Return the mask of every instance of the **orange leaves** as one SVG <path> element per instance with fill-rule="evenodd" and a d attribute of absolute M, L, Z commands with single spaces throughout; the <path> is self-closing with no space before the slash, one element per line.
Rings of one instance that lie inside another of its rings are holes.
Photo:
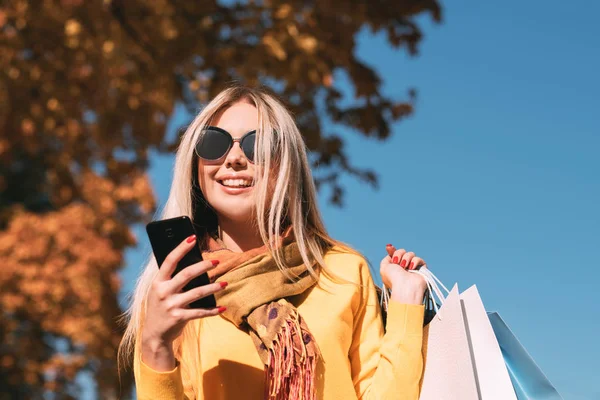
<path fill-rule="evenodd" d="M 278 59 L 279 61 L 283 61 L 287 58 L 287 54 L 280 42 L 280 41 L 276 39 L 273 35 L 269 33 L 263 36 L 262 41 L 263 45 L 267 48 L 271 55 Z"/>
<path fill-rule="evenodd" d="M 64 27 L 64 31 L 65 35 L 69 37 L 74 36 L 78 36 L 82 29 L 81 23 L 78 20 L 74 19 L 69 19 L 65 22 Z"/>
<path fill-rule="evenodd" d="M 64 383 L 58 379 L 40 380 L 42 376 L 57 376 L 71 381 L 78 371 L 94 359 L 113 361 L 119 336 L 114 319 L 120 312 L 115 296 L 119 288 L 119 279 L 117 275 L 122 263 L 121 250 L 114 247 L 112 242 L 97 231 L 101 224 L 101 218 L 91 207 L 80 204 L 73 204 L 59 211 L 38 215 L 27 212 L 17 212 L 6 230 L 0 233 L 0 257 L 3 263 L 3 272 L 0 276 L 0 307 L 4 312 L 0 317 L 0 322 L 9 343 L 14 345 L 14 353 L 0 354 L 0 363 L 9 367 L 13 365 L 15 358 L 24 357 L 31 361 L 19 372 L 25 383 L 36 385 L 42 383 L 48 388 L 60 389 Z M 28 349 L 30 341 L 44 341 L 43 336 L 48 334 L 63 338 L 76 346 L 81 346 L 85 350 L 68 353 L 56 353 L 47 359 L 47 352 L 31 353 Z M 23 330 L 23 315 L 27 315 L 27 325 L 40 327 L 30 332 Z"/>
<path fill-rule="evenodd" d="M 147 174 L 132 173 L 120 177 L 121 182 L 116 183 L 112 180 L 102 177 L 91 171 L 87 171 L 82 174 L 81 181 L 81 192 L 82 196 L 92 207 L 97 212 L 105 218 L 115 218 L 120 207 L 132 204 L 139 206 L 141 211 L 145 214 L 151 213 L 155 205 L 154 194 Z M 105 229 L 108 232 L 114 229 L 115 225 L 108 223 Z"/>

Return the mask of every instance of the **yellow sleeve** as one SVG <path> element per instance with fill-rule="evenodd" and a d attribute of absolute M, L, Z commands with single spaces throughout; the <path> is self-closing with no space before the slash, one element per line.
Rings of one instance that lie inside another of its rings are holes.
<path fill-rule="evenodd" d="M 374 284 L 367 265 L 362 265 L 361 276 L 361 302 L 355 315 L 355 320 L 350 357 L 352 376 L 357 397 L 364 400 L 387 399 L 418 400 L 419 396 L 419 387 L 423 369 L 422 346 L 424 311 L 424 305 L 411 305 L 390 301 L 388 306 L 387 331 L 384 336 L 381 313 Z"/>
<path fill-rule="evenodd" d="M 193 393 L 188 393 L 184 392 L 184 380 L 182 377 L 182 368 L 179 363 L 172 371 L 159 372 L 146 365 L 143 361 L 136 344 L 134 359 L 134 373 L 136 388 L 137 400 L 190 400 L 194 399 Z M 191 387 L 187 383 L 185 387 Z"/>

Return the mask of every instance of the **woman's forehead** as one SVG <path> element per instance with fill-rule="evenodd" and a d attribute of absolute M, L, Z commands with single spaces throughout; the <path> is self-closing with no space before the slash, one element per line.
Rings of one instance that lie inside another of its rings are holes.
<path fill-rule="evenodd" d="M 216 126 L 227 131 L 234 137 L 239 137 L 252 130 L 257 130 L 259 126 L 258 121 L 258 112 L 255 106 L 245 101 L 240 101 L 223 110 L 214 116 L 211 122 L 211 125 Z"/>

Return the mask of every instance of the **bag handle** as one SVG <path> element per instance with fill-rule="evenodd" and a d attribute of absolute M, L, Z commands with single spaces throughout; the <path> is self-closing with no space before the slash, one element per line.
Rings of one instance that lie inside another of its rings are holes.
<path fill-rule="evenodd" d="M 426 298 L 431 297 L 436 316 L 441 320 L 441 317 L 438 312 L 439 310 L 438 304 L 433 297 L 434 293 L 442 306 L 446 297 L 450 292 L 446 286 L 426 267 L 422 267 L 414 270 L 408 270 L 408 272 L 420 275 L 425 281 L 428 287 L 428 293 L 426 293 Z M 380 304 L 383 310 L 387 312 L 390 296 L 391 289 L 382 284 L 382 294 L 380 298 Z M 446 294 L 444 296 L 443 290 Z"/>
<path fill-rule="evenodd" d="M 438 304 L 433 297 L 434 293 L 442 306 L 445 300 L 445 299 L 450 292 L 446 286 L 428 269 L 425 267 L 413 270 L 409 270 L 409 272 L 418 274 L 424 279 L 428 287 L 428 295 L 431 299 L 435 312 L 435 314 L 440 321 L 442 319 L 439 313 L 439 309 Z M 445 291 L 445 296 L 443 292 L 443 291 Z"/>

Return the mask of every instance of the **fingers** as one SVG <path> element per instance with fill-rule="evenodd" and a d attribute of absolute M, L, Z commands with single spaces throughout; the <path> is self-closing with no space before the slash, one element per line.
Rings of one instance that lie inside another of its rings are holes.
<path fill-rule="evenodd" d="M 396 250 L 396 248 L 391 244 L 387 244 L 386 246 L 386 250 L 390 258 L 394 256 L 393 255 Z"/>
<path fill-rule="evenodd" d="M 218 282 L 194 288 L 182 293 L 180 293 L 174 296 L 174 301 L 181 307 L 185 307 L 191 303 L 199 299 L 206 297 L 210 295 L 224 290 L 227 285 L 227 282 Z"/>
<path fill-rule="evenodd" d="M 426 266 L 425 262 L 421 257 L 416 257 L 414 252 L 408 252 L 404 249 L 396 250 L 394 246 L 390 244 L 386 245 L 386 250 L 391 258 L 391 263 L 398 264 L 402 267 L 408 270 L 413 270 L 418 268 L 422 266 Z"/>
<path fill-rule="evenodd" d="M 402 265 L 400 266 L 405 267 L 402 264 L 403 257 L 407 254 L 407 251 L 405 249 L 401 249 L 395 251 L 392 256 L 392 263 Z"/>
<path fill-rule="evenodd" d="M 174 293 L 179 292 L 183 289 L 183 287 L 193 279 L 201 275 L 214 268 L 219 262 L 216 260 L 209 261 L 203 261 L 189 266 L 183 269 L 174 276 L 171 281 L 172 288 Z"/>
<path fill-rule="evenodd" d="M 409 268 L 407 269 L 413 270 L 418 269 L 421 267 L 426 265 L 424 260 L 422 258 L 418 257 L 413 257 L 409 264 Z"/>
<path fill-rule="evenodd" d="M 171 279 L 172 274 L 175 270 L 178 263 L 196 244 L 196 236 L 192 235 L 183 241 L 172 251 L 168 255 L 162 265 L 160 265 L 159 271 L 157 275 L 157 279 L 164 281 Z"/>
<path fill-rule="evenodd" d="M 224 307 L 218 307 L 210 309 L 204 309 L 200 308 L 196 309 L 186 309 L 182 310 L 182 319 L 186 321 L 218 315 L 224 312 L 227 309 Z"/>

